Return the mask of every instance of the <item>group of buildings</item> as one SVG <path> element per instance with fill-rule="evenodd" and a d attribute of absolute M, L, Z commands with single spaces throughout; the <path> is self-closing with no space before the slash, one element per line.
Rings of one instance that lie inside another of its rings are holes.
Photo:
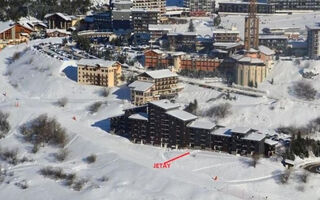
<path fill-rule="evenodd" d="M 179 105 L 168 100 L 151 101 L 146 105 L 136 107 L 124 110 L 122 114 L 111 118 L 110 128 L 117 134 L 128 138 L 135 143 L 148 144 L 170 148 L 190 148 L 211 150 L 222 151 L 231 153 L 244 155 L 261 154 L 267 156 L 274 155 L 278 142 L 270 139 L 268 135 L 256 130 L 250 128 L 240 127 L 231 129 L 220 126 L 206 119 L 200 118 L 181 109 Z"/>

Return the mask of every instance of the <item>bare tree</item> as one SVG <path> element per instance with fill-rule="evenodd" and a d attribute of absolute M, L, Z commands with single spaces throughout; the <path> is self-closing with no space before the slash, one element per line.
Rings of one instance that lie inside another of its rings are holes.
<path fill-rule="evenodd" d="M 252 156 L 252 166 L 255 168 L 260 158 L 260 155 L 256 153 L 255 152 Z"/>
<path fill-rule="evenodd" d="M 211 117 L 215 117 L 217 119 L 222 119 L 229 115 L 230 113 L 231 115 L 231 104 L 227 103 L 221 103 L 223 104 L 216 105 L 208 109 L 204 114 L 206 116 Z"/>
<path fill-rule="evenodd" d="M 301 99 L 307 100 L 310 101 L 314 100 L 316 98 L 317 92 L 311 84 L 306 82 L 300 81 L 296 83 L 295 83 L 292 88 L 292 91 L 295 96 Z"/>

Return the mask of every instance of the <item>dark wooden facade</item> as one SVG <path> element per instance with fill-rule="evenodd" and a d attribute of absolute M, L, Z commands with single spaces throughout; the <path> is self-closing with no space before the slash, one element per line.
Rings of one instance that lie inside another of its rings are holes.
<path fill-rule="evenodd" d="M 136 143 L 150 144 L 170 148 L 191 148 L 213 150 L 243 155 L 252 155 L 255 153 L 270 156 L 274 153 L 275 145 L 271 145 L 265 144 L 266 135 L 260 133 L 255 130 L 249 129 L 245 132 L 240 133 L 229 129 L 214 125 L 209 127 L 200 127 L 192 126 L 192 123 L 200 119 L 195 118 L 183 119 L 172 115 L 171 112 L 179 110 L 179 106 L 169 103 L 173 106 L 163 107 L 159 106 L 151 102 L 146 106 L 138 107 L 125 110 L 125 114 L 112 118 L 111 119 L 111 129 L 114 129 L 117 134 L 124 136 Z M 131 116 L 141 112 L 145 112 L 145 119 L 138 119 Z"/>

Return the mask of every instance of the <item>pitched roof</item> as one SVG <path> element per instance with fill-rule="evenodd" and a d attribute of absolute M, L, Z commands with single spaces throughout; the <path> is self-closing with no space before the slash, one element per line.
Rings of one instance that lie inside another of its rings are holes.
<path fill-rule="evenodd" d="M 185 111 L 177 109 L 169 111 L 166 112 L 167 114 L 183 121 L 189 121 L 197 119 L 197 116 L 194 115 Z"/>
<path fill-rule="evenodd" d="M 142 120 L 147 121 L 148 119 L 148 114 L 146 113 L 138 113 L 134 114 L 130 116 L 129 115 L 129 119 Z"/>
<path fill-rule="evenodd" d="M 245 140 L 256 141 L 262 141 L 266 136 L 267 135 L 257 132 L 253 132 L 255 133 L 252 133 L 242 138 Z"/>
<path fill-rule="evenodd" d="M 265 144 L 267 144 L 271 146 L 274 146 L 278 144 L 280 142 L 269 139 L 266 139 L 265 142 Z"/>
<path fill-rule="evenodd" d="M 273 55 L 276 53 L 274 51 L 267 47 L 262 45 L 261 45 L 257 48 L 259 48 L 260 52 L 266 55 Z"/>
<path fill-rule="evenodd" d="M 100 59 L 81 59 L 76 63 L 79 65 L 86 66 L 84 65 L 90 66 L 94 66 L 99 65 L 101 67 L 110 67 L 116 63 L 118 62 L 116 61 L 111 61 Z"/>
<path fill-rule="evenodd" d="M 220 128 L 210 133 L 213 135 L 219 136 L 230 137 L 232 136 L 231 129 L 227 128 Z"/>
<path fill-rule="evenodd" d="M 71 21 L 72 20 L 72 16 L 67 15 L 62 13 L 56 12 L 58 13 L 54 13 L 46 14 L 44 18 L 46 18 L 50 17 L 54 15 L 58 15 L 59 16 L 65 20 L 67 21 Z"/>
<path fill-rule="evenodd" d="M 171 103 L 169 100 L 163 99 L 165 100 L 162 100 L 150 102 L 150 104 L 157 106 L 166 110 L 168 110 L 175 109 L 180 107 L 181 106 L 175 103 Z"/>
<path fill-rule="evenodd" d="M 144 73 L 155 79 L 163 78 L 174 77 L 179 76 L 175 73 L 174 73 L 167 69 L 162 69 L 164 70 L 148 71 Z"/>
<path fill-rule="evenodd" d="M 193 128 L 203 129 L 208 130 L 212 130 L 216 125 L 216 124 L 211 122 L 211 121 L 204 119 L 198 119 L 194 121 L 187 125 L 188 127 Z"/>
<path fill-rule="evenodd" d="M 128 86 L 131 88 L 132 88 L 137 91 L 141 91 L 143 92 L 147 90 L 153 86 L 154 84 L 150 82 L 140 81 L 135 81 Z"/>
<path fill-rule="evenodd" d="M 251 128 L 247 127 L 236 127 L 232 129 L 231 128 L 231 132 L 236 133 L 246 134 L 251 130 L 253 130 Z"/>
<path fill-rule="evenodd" d="M 8 21 L 4 22 L 0 22 L 0 33 L 1 33 L 13 27 L 14 26 L 14 22 L 12 21 Z"/>

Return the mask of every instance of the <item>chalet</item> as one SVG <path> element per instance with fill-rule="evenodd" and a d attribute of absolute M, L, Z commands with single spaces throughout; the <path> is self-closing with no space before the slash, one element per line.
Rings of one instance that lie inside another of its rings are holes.
<path fill-rule="evenodd" d="M 46 19 L 48 25 L 48 29 L 62 29 L 66 30 L 71 27 L 75 25 L 78 21 L 77 17 L 68 15 L 67 14 L 59 13 L 53 13 L 45 15 L 45 19 Z"/>
<path fill-rule="evenodd" d="M 0 49 L 1 49 L 8 45 L 13 45 L 21 43 L 27 42 L 29 41 L 30 35 L 33 31 L 33 29 L 24 26 L 20 24 L 12 22 L 13 21 L 8 21 L 6 22 L 1 22 L 0 25 Z"/>

